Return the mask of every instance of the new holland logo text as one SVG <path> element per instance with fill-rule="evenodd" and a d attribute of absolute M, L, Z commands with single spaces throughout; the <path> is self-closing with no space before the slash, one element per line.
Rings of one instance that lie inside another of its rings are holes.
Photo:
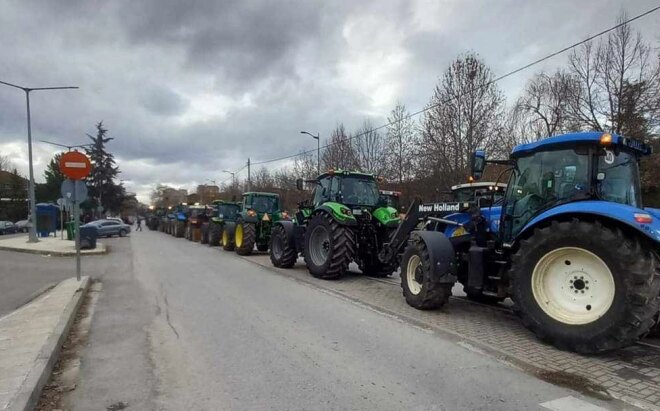
<path fill-rule="evenodd" d="M 430 204 L 419 204 L 419 212 L 458 212 L 460 209 L 460 203 L 434 203 Z"/>

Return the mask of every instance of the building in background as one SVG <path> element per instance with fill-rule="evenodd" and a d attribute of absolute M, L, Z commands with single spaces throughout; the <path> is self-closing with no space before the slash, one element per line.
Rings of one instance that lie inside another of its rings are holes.
<path fill-rule="evenodd" d="M 220 190 L 218 186 L 214 185 L 198 185 L 196 191 L 198 198 L 198 202 L 202 204 L 208 204 L 215 200 L 220 199 Z"/>

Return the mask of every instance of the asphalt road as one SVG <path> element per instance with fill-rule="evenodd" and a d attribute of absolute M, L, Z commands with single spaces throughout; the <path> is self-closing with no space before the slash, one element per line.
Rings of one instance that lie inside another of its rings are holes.
<path fill-rule="evenodd" d="M 75 276 L 75 257 L 69 257 L 49 256 L 0 250 L 0 318 L 26 303 L 50 287 L 65 279 Z M 102 276 L 113 262 L 116 257 L 112 255 L 105 255 L 101 256 L 83 256 L 82 261 L 82 267 L 84 274 L 96 277 Z M 23 236 L 27 239 L 27 234 L 1 235 L 0 240 L 12 237 Z M 109 240 L 103 239 L 103 242 L 107 244 Z M 128 244 L 128 239 L 119 239 L 124 241 Z"/>
<path fill-rule="evenodd" d="M 569 390 L 539 380 L 470 347 L 460 345 L 433 332 L 396 319 L 362 305 L 299 282 L 229 253 L 155 232 L 133 233 L 129 241 L 109 240 L 114 256 L 100 277 L 104 286 L 95 310 L 88 346 L 83 353 L 78 387 L 66 399 L 68 409 L 98 409 L 186 409 L 340 409 L 475 410 L 547 409 L 539 404 L 554 400 L 555 409 L 574 409 L 578 406 L 607 405 Z"/>

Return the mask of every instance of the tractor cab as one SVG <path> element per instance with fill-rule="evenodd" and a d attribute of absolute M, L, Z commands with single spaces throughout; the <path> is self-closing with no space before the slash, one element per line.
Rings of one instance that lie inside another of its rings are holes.
<path fill-rule="evenodd" d="M 334 202 L 343 204 L 352 209 L 369 208 L 375 208 L 380 205 L 380 195 L 376 181 L 373 175 L 364 173 L 340 170 L 329 170 L 328 172 L 320 175 L 316 180 L 317 185 L 314 190 L 312 203 L 316 207 L 328 202 Z"/>
<path fill-rule="evenodd" d="M 515 147 L 507 162 L 511 167 L 511 174 L 501 210 L 500 231 L 501 240 L 506 244 L 514 241 L 529 224 L 543 213 L 562 205 L 586 201 L 593 201 L 623 204 L 636 209 L 642 209 L 640 181 L 638 163 L 641 156 L 650 154 L 650 147 L 636 140 L 599 132 L 586 132 L 562 135 Z M 473 167 L 472 173 L 474 178 L 479 178 L 486 163 L 485 153 L 477 151 L 474 155 L 472 163 Z"/>
<path fill-rule="evenodd" d="M 280 213 L 279 195 L 273 193 L 251 192 L 243 193 L 242 200 L 242 208 L 247 211 L 248 215 L 256 216 L 262 218 L 266 215 L 272 216 Z"/>
<path fill-rule="evenodd" d="M 241 204 L 239 203 L 223 201 L 224 200 L 216 200 L 212 202 L 212 207 L 214 211 L 214 217 L 224 220 L 235 221 L 237 217 L 241 210 Z"/>

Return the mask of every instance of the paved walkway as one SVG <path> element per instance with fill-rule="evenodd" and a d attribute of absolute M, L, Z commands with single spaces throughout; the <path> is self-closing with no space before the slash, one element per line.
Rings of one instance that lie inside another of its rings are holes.
<path fill-rule="evenodd" d="M 47 381 L 58 356 L 60 347 L 66 337 L 69 327 L 72 322 L 85 290 L 89 283 L 89 277 L 84 277 L 80 283 L 73 278 L 64 281 L 34 301 L 5 316 L 0 319 L 0 410 L 17 410 L 32 409 L 37 403 L 41 390 Z"/>
<path fill-rule="evenodd" d="M 27 236 L 19 236 L 6 239 L 0 239 L 0 250 L 16 251 L 40 254 L 63 256 L 75 255 L 75 242 L 53 237 L 39 238 L 39 242 L 35 243 L 27 243 Z M 86 255 L 91 255 L 104 254 L 107 246 L 97 241 L 95 249 L 87 250 L 81 250 L 81 254 Z"/>

